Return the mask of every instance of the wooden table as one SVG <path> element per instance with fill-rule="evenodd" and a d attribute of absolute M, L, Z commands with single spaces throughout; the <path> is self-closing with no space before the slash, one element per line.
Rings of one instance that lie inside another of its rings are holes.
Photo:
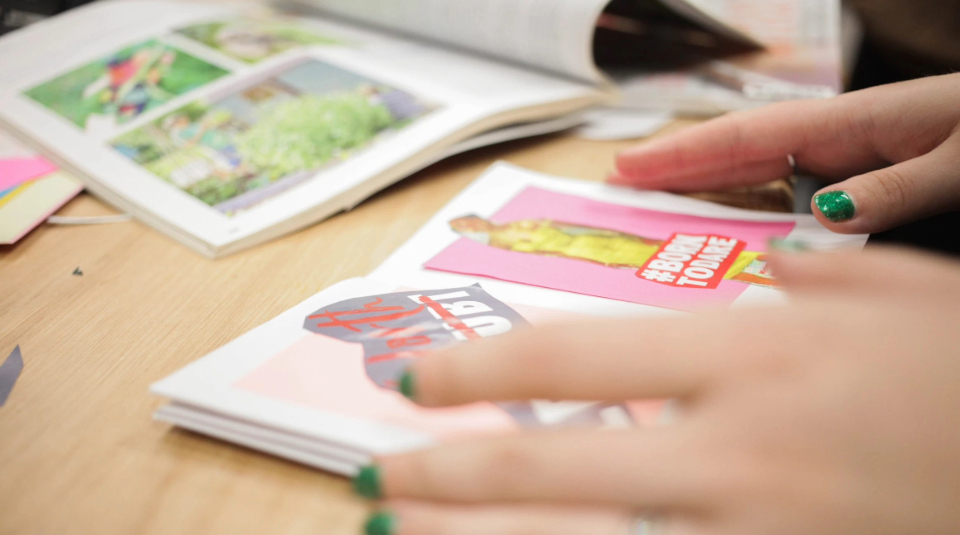
<path fill-rule="evenodd" d="M 149 385 L 339 280 L 367 274 L 415 232 L 432 215 L 495 160 L 502 159 L 543 172 L 600 181 L 612 167 L 613 155 L 635 142 L 591 142 L 560 134 L 474 151 L 433 166 L 383 192 L 354 210 L 295 234 L 224 259 L 211 261 L 138 222 L 82 227 L 41 226 L 15 246 L 0 249 L 0 360 L 19 343 L 26 366 L 5 407 L 0 408 L 0 534 L 190 534 L 194 533 L 269 534 L 356 534 L 365 516 L 368 505 L 352 495 L 345 479 L 152 421 L 151 414 L 164 401 L 147 394 Z M 774 187 L 761 194 L 726 196 L 730 199 L 773 209 L 790 206 L 784 188 Z M 65 207 L 60 215 L 98 215 L 113 211 L 85 193 Z"/>

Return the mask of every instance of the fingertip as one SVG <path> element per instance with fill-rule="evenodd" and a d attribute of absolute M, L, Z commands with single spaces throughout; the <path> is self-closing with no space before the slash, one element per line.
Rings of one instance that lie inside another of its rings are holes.
<path fill-rule="evenodd" d="M 414 370 L 410 368 L 404 371 L 399 380 L 399 390 L 409 401 L 417 402 L 416 387 L 417 382 Z"/>
<path fill-rule="evenodd" d="M 351 481 L 354 493 L 369 500 L 380 500 L 383 496 L 382 472 L 379 464 L 370 464 L 361 468 Z"/>
<path fill-rule="evenodd" d="M 827 252 L 817 251 L 805 251 L 795 252 L 773 249 L 770 254 L 769 259 L 771 270 L 784 289 L 789 292 L 807 289 L 829 290 L 838 285 L 842 286 L 855 283 L 859 252 L 854 250 L 840 250 Z"/>
<path fill-rule="evenodd" d="M 615 158 L 615 173 L 630 181 L 637 182 L 651 175 L 651 170 L 655 164 L 662 145 L 662 140 L 656 140 L 632 147 L 617 154 Z"/>
<path fill-rule="evenodd" d="M 777 281 L 787 290 L 798 281 L 802 280 L 805 269 L 809 264 L 809 258 L 814 255 L 806 251 L 792 251 L 781 249 L 771 249 L 768 259 L 771 269 Z"/>
<path fill-rule="evenodd" d="M 487 340 L 481 340 L 452 347 L 430 353 L 417 360 L 403 372 L 399 380 L 399 390 L 406 398 L 420 406 L 428 408 L 444 407 L 458 405 L 468 402 L 462 399 L 463 387 L 460 383 L 460 372 L 465 358 L 469 360 L 476 350 L 476 344 L 486 346 Z"/>
<path fill-rule="evenodd" d="M 846 191 L 837 189 L 831 190 L 822 190 L 813 196 L 811 203 L 811 207 L 814 214 L 831 223 L 841 223 L 849 221 L 853 219 L 857 216 L 857 204 L 851 194 Z"/>
<path fill-rule="evenodd" d="M 840 234 L 867 234 L 883 230 L 882 224 L 875 221 L 876 217 L 871 217 L 864 209 L 864 203 L 859 194 L 851 190 L 856 188 L 835 189 L 835 185 L 817 192 L 811 200 L 811 211 L 821 225 L 832 232 Z"/>
<path fill-rule="evenodd" d="M 379 510 L 370 514 L 367 518 L 364 525 L 364 535 L 396 535 L 398 532 L 398 522 L 397 515 L 391 511 L 387 510 Z"/>
<path fill-rule="evenodd" d="M 430 385 L 432 383 L 429 378 L 432 375 L 430 371 L 433 366 L 432 362 L 439 358 L 439 354 L 431 354 L 417 360 L 414 364 L 409 367 L 403 372 L 398 381 L 398 389 L 401 394 L 410 401 L 422 407 L 430 407 L 437 406 Z"/>
<path fill-rule="evenodd" d="M 616 154 L 614 160 L 618 171 L 622 171 L 625 166 L 629 164 L 632 159 L 635 158 L 637 153 L 642 153 L 645 147 L 641 145 L 639 146 L 634 146 L 621 151 Z"/>

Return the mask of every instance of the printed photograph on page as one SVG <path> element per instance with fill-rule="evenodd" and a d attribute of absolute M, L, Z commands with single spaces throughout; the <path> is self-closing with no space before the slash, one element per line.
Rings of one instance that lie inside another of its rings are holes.
<path fill-rule="evenodd" d="M 426 269 L 496 279 L 575 293 L 683 311 L 730 305 L 751 285 L 774 289 L 779 285 L 766 260 L 768 240 L 787 237 L 796 223 L 744 221 L 683 215 L 609 203 L 535 187 L 525 188 L 489 218 L 466 213 L 449 221 L 448 226 L 459 238 L 425 264 Z"/>
<path fill-rule="evenodd" d="M 174 32 L 230 57 L 251 64 L 288 51 L 308 46 L 333 45 L 342 44 L 340 40 L 332 36 L 322 34 L 309 27 L 296 18 L 265 14 L 261 16 L 250 16 L 197 24 L 178 29 Z"/>
<path fill-rule="evenodd" d="M 25 91 L 26 96 L 86 131 L 110 131 L 171 100 L 203 86 L 228 74 L 226 70 L 157 40 L 149 40 L 120 50 Z"/>
<path fill-rule="evenodd" d="M 110 143 L 114 148 L 160 179 L 226 215 L 234 215 L 311 179 L 320 171 L 330 169 L 387 139 L 400 134 L 405 128 L 440 107 L 409 92 L 335 65 L 312 58 L 297 60 L 280 68 L 275 74 L 259 81 L 241 80 L 238 85 L 182 107 L 148 124 L 119 136 Z"/>

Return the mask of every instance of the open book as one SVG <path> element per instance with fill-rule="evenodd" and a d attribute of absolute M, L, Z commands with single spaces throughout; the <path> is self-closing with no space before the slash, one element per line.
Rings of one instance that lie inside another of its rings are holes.
<path fill-rule="evenodd" d="M 85 181 L 89 191 L 210 257 L 228 254 L 290 232 L 350 208 L 386 186 L 452 153 L 512 138 L 566 128 L 576 123 L 575 112 L 615 98 L 615 88 L 596 65 L 600 56 L 633 63 L 671 56 L 682 63 L 702 61 L 705 52 L 757 50 L 757 42 L 714 15 L 716 0 L 532 0 L 505 2 L 470 0 L 307 0 L 294 4 L 296 15 L 265 11 L 262 6 L 134 1 L 98 2 L 15 32 L 0 41 L 0 124 Z M 657 43 L 674 43 L 679 51 L 668 54 Z"/>
<path fill-rule="evenodd" d="M 158 409 L 155 418 L 191 430 L 341 474 L 352 474 L 377 454 L 400 451 L 471 434 L 507 432 L 524 427 L 586 425 L 609 426 L 656 425 L 664 416 L 665 404 L 648 400 L 598 403 L 542 401 L 474 405 L 447 409 L 423 409 L 404 399 L 397 390 L 400 374 L 423 352 L 549 322 L 693 312 L 703 309 L 779 304 L 785 299 L 765 262 L 768 239 L 794 238 L 820 250 L 862 247 L 867 237 L 832 234 L 811 216 L 746 211 L 664 193 L 631 191 L 595 183 L 551 177 L 501 163 L 488 170 L 368 277 L 339 282 L 152 386 L 151 391 L 172 401 Z"/>

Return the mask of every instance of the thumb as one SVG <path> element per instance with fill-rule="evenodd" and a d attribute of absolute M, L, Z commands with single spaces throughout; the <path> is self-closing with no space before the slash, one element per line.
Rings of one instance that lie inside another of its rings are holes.
<path fill-rule="evenodd" d="M 820 222 L 829 229 L 838 233 L 857 234 L 878 232 L 925 217 L 945 212 L 960 206 L 960 132 L 927 154 L 871 173 L 860 175 L 827 187 L 817 193 L 812 202 L 813 212 Z"/>

